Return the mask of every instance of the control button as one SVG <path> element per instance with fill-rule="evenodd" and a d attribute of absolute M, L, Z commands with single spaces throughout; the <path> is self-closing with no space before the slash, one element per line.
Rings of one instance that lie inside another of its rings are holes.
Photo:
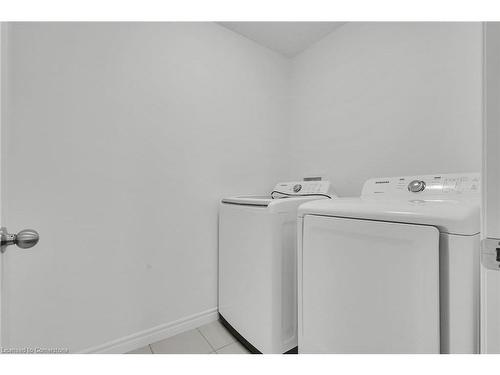
<path fill-rule="evenodd" d="M 296 194 L 297 193 L 302 189 L 302 185 L 298 184 L 297 184 L 293 186 L 293 190 Z"/>
<path fill-rule="evenodd" d="M 408 191 L 416 193 L 416 192 L 420 192 L 424 190 L 426 185 L 424 181 L 418 180 L 414 180 L 410 182 L 408 186 Z"/>

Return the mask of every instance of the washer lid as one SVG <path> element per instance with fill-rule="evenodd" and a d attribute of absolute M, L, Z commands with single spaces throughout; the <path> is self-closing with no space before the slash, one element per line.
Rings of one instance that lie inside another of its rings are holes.
<path fill-rule="evenodd" d="M 233 204 L 245 205 L 258 206 L 266 207 L 274 200 L 269 196 L 234 196 L 236 197 L 231 197 L 222 199 L 222 203 Z"/>
<path fill-rule="evenodd" d="M 435 226 L 442 232 L 463 235 L 473 235 L 480 232 L 479 199 L 445 199 L 428 197 L 424 199 L 401 199 L 343 198 L 332 200 L 323 200 L 308 202 L 301 205 L 298 210 L 299 218 L 308 215 L 315 215 L 364 219 L 391 222 L 428 225 Z"/>
<path fill-rule="evenodd" d="M 298 206 L 306 202 L 314 200 L 322 200 L 328 198 L 321 196 L 302 196 L 278 198 L 274 199 L 269 196 L 236 196 L 222 199 L 221 204 L 238 206 L 256 209 L 266 209 L 270 213 L 275 213 L 296 212 Z"/>

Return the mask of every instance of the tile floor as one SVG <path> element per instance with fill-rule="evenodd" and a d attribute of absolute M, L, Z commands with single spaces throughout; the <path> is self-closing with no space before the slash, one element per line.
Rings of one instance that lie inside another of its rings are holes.
<path fill-rule="evenodd" d="M 249 354 L 249 351 L 234 338 L 218 320 L 203 326 L 177 335 L 166 339 L 135 350 L 127 354 Z"/>

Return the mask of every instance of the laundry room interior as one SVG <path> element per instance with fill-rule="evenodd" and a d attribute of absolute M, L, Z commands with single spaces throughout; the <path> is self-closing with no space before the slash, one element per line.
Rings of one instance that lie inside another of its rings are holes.
<path fill-rule="evenodd" d="M 1 22 L 1 166 L 0 345 L 3 354 L 28 353 L 250 354 L 313 353 L 500 353 L 500 241 L 499 156 L 497 151 L 500 87 L 500 25 L 494 22 Z"/>

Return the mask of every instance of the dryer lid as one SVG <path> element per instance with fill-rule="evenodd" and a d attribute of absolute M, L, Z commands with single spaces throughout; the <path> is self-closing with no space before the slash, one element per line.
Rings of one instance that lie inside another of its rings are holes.
<path fill-rule="evenodd" d="M 470 235 L 479 233 L 480 229 L 479 203 L 480 197 L 480 175 L 476 173 L 463 173 L 459 174 L 442 174 L 373 178 L 365 181 L 360 198 L 344 198 L 331 201 L 312 202 L 301 206 L 299 212 L 301 216 L 309 214 L 405 223 L 428 225 L 437 227 L 440 231 L 453 234 Z"/>
<path fill-rule="evenodd" d="M 428 225 L 437 227 L 442 232 L 463 235 L 473 235 L 480 232 L 479 199 L 444 199 L 437 197 L 429 197 L 422 199 L 378 199 L 362 197 L 360 198 L 342 198 L 334 200 L 325 200 L 308 202 L 300 206 L 298 212 L 300 218 L 306 215 L 314 215 L 351 218 L 403 223 Z"/>

